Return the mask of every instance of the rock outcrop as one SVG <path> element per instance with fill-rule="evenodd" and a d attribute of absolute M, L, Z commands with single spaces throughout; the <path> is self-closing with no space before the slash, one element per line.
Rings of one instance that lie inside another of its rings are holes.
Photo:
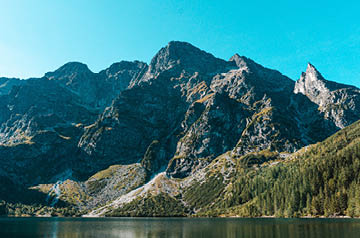
<path fill-rule="evenodd" d="M 306 72 L 302 73 L 300 79 L 295 83 L 294 94 L 303 94 L 319 106 L 319 110 L 325 114 L 325 118 L 335 123 L 336 127 L 343 128 L 348 125 L 357 120 L 360 112 L 359 104 L 360 102 L 360 90 L 357 88 L 352 86 L 341 84 L 324 79 L 320 72 L 315 67 L 309 63 Z"/>

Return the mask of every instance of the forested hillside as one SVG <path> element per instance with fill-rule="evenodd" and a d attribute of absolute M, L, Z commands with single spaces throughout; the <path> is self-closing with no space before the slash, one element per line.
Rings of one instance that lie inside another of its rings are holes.
<path fill-rule="evenodd" d="M 240 165 L 232 182 L 232 187 L 230 191 L 223 190 L 215 206 L 209 206 L 202 209 L 199 215 L 256 216 L 296 217 L 301 216 L 338 216 L 342 215 L 360 217 L 360 120 L 320 143 L 306 147 L 295 153 L 283 161 L 263 166 L 248 167 Z M 191 193 L 195 191 L 190 189 Z M 194 190 L 200 192 L 200 189 Z"/>

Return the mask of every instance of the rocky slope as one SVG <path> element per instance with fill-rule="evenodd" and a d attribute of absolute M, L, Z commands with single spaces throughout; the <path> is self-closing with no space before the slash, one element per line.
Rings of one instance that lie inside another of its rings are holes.
<path fill-rule="evenodd" d="M 360 217 L 359 193 L 360 145 L 359 137 L 360 133 L 360 120 L 335 134 L 324 141 L 304 148 L 286 157 L 274 152 L 266 151 L 248 154 L 239 158 L 235 158 L 228 152 L 215 159 L 206 167 L 183 179 L 172 179 L 161 173 L 145 185 L 121 197 L 106 205 L 93 211 L 86 216 L 175 216 L 230 216 L 245 217 L 276 216 L 280 217 L 321 216 L 331 217 L 336 216 L 343 216 Z M 161 209 L 167 206 L 173 210 Z"/>
<path fill-rule="evenodd" d="M 360 118 L 360 90 L 355 87 L 327 81 L 310 63 L 307 69 L 296 82 L 274 70 L 263 67 L 247 57 L 236 54 L 227 61 L 218 58 L 187 43 L 174 41 L 164 47 L 154 56 L 149 65 L 138 61 L 116 63 L 98 73 L 92 73 L 85 64 L 74 62 L 68 63 L 53 72 L 46 73 L 43 78 L 23 80 L 0 78 L 0 170 L 4 188 L 0 192 L 0 199 L 8 200 L 13 187 L 18 187 L 10 201 L 16 201 L 16 197 L 24 191 L 38 192 L 47 196 L 43 203 L 56 205 L 62 202 L 79 210 L 86 211 L 113 201 L 118 208 L 125 201 L 129 209 L 136 203 L 152 204 L 150 200 L 140 200 L 156 187 L 157 200 L 172 203 L 179 214 L 195 212 L 212 199 L 206 198 L 201 204 L 186 206 L 192 202 L 197 203 L 189 191 L 201 186 L 203 177 L 215 166 L 222 173 L 221 183 L 217 180 L 209 181 L 216 186 L 227 185 L 241 161 L 251 161 L 255 163 L 267 163 L 271 160 L 287 157 L 302 147 L 321 141 Z M 182 196 L 188 196 L 188 200 L 182 200 Z"/>
<path fill-rule="evenodd" d="M 115 63 L 108 68 L 98 73 L 94 73 L 84 64 L 77 62 L 69 62 L 53 72 L 49 72 L 44 75 L 50 80 L 57 81 L 62 86 L 68 89 L 80 97 L 83 103 L 98 108 L 104 108 L 110 105 L 113 99 L 122 91 L 128 87 L 131 81 L 134 81 L 143 74 L 147 67 L 145 63 L 137 61 L 133 62 L 124 61 L 117 63 Z"/>
<path fill-rule="evenodd" d="M 3 181 L 11 181 L 5 187 L 18 187 L 21 193 L 29 186 L 41 183 L 49 183 L 57 180 L 58 175 L 70 170 L 70 175 L 79 178 L 86 174 L 97 172 L 84 167 L 78 146 L 79 141 L 87 126 L 92 124 L 105 107 L 123 90 L 127 87 L 131 80 L 135 79 L 147 65 L 140 62 L 123 62 L 115 64 L 97 74 L 91 72 L 86 65 L 78 63 L 69 63 L 54 72 L 47 73 L 44 78 L 23 80 L 2 78 L 0 82 L 2 82 L 0 98 L 0 168 Z M 3 197 L 7 196 L 8 191 L 4 191 Z"/>
<path fill-rule="evenodd" d="M 25 82 L 25 81 L 15 78 L 0 78 L 0 95 L 4 95 L 9 94 L 9 93 L 13 86 L 21 85 L 21 84 Z"/>

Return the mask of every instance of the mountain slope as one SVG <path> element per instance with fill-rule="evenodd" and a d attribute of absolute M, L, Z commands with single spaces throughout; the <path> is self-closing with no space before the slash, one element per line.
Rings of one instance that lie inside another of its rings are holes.
<path fill-rule="evenodd" d="M 339 130 L 360 119 L 359 88 L 328 81 L 311 64 L 296 82 L 276 71 L 265 67 L 244 56 L 236 54 L 227 61 L 216 57 L 186 42 L 172 41 L 158 52 L 148 65 L 138 61 L 121 61 L 98 73 L 92 72 L 84 63 L 70 62 L 39 79 L 23 80 L 0 78 L 0 168 L 1 182 L 0 199 L 14 203 L 31 203 L 35 200 L 47 206 L 46 211 L 64 206 L 73 211 L 84 213 L 107 204 L 113 204 L 116 209 L 127 205 L 127 209 L 117 210 L 117 214 L 132 215 L 152 215 L 145 207 L 164 201 L 169 202 L 177 215 L 202 214 L 231 214 L 230 210 L 219 209 L 239 206 L 241 211 L 255 207 L 262 212 L 256 200 L 265 200 L 258 194 L 252 194 L 257 182 L 269 187 L 275 179 L 267 174 L 251 177 L 266 168 L 287 158 L 294 158 L 294 153 L 300 149 L 324 140 Z M 297 209 L 289 211 L 287 205 L 276 212 L 282 216 L 303 215 L 306 211 Z M 244 187 L 249 180 L 248 191 L 237 194 L 232 193 L 236 186 Z M 29 201 L 21 200 L 27 192 L 41 198 Z M 162 205 L 153 214 L 167 216 L 167 209 Z M 102 215 L 111 214 L 112 207 L 99 211 Z M 134 209 L 138 204 L 144 204 L 140 210 Z M 260 191 L 273 199 L 273 194 Z M 318 195 L 314 193 L 310 194 L 311 199 Z M 241 173 L 248 177 L 238 177 Z M 287 171 L 280 172 L 287 176 Z"/>
<path fill-rule="evenodd" d="M 84 64 L 77 62 L 70 62 L 64 65 L 55 71 L 46 73 L 44 76 L 50 80 L 54 80 L 64 87 L 70 90 L 80 97 L 83 103 L 95 107 L 104 108 L 110 105 L 113 99 L 122 91 L 127 88 L 132 80 L 135 80 L 143 74 L 143 71 L 147 69 L 147 64 L 137 61 L 134 62 L 122 61 L 121 62 L 112 64 L 110 67 L 98 73 L 94 73 Z"/>
<path fill-rule="evenodd" d="M 146 73 L 121 94 L 94 125 L 86 131 L 79 144 L 85 154 L 100 161 L 122 161 L 121 163 L 140 162 L 148 146 L 155 140 L 160 142 L 162 156 L 158 156 L 157 169 L 167 166 L 167 174 L 176 177 L 186 177 L 193 171 L 206 165 L 213 159 L 229 150 L 239 156 L 252 152 L 268 149 L 280 152 L 293 152 L 305 145 L 325 139 L 339 129 L 355 121 L 358 117 L 358 112 L 349 107 L 343 112 L 334 112 L 337 118 L 343 118 L 343 124 L 339 125 L 336 119 L 329 118 L 327 112 L 318 109 L 319 105 L 311 101 L 311 97 L 301 95 L 297 93 L 298 84 L 277 71 L 265 68 L 251 60 L 236 54 L 227 62 L 217 58 L 187 43 L 181 42 L 170 42 L 167 46 L 161 49 L 152 60 Z M 167 125 L 161 133 L 153 127 L 155 122 L 167 118 L 162 124 Z M 357 89 L 348 86 L 347 91 L 348 98 L 357 98 Z M 155 97 L 159 97 L 156 103 L 147 103 Z M 152 118 L 152 122 L 143 123 L 144 118 Z M 325 104 L 331 107 L 334 103 L 329 99 Z M 349 119 L 341 116 L 347 114 L 355 115 Z M 163 142 L 161 138 L 171 138 L 171 142 Z M 133 148 L 128 146 L 136 146 L 138 154 L 133 152 Z M 174 106 L 167 104 L 170 98 Z M 175 112 L 169 114 L 168 108 Z M 104 127 L 113 128 L 106 131 Z M 357 105 L 358 101 L 350 101 Z M 134 103 L 140 105 L 135 108 Z M 126 138 L 126 134 L 132 135 Z"/>
<path fill-rule="evenodd" d="M 270 216 L 286 217 L 309 216 L 336 216 L 343 215 L 360 217 L 360 192 L 359 194 L 360 178 L 358 172 L 360 168 L 360 120 L 335 134 L 324 141 L 304 148 L 285 158 L 281 155 L 267 151 L 249 154 L 240 158 L 232 158 L 229 153 L 220 156 L 203 169 L 197 171 L 193 176 L 182 179 L 171 179 L 159 176 L 156 180 L 152 180 L 148 184 L 132 193 L 123 196 L 103 208 L 95 210 L 91 215 L 123 216 L 146 216 L 153 214 L 161 216 L 183 215 L 208 216 L 236 216 L 247 217 Z M 173 214 L 171 210 L 161 212 L 152 211 L 153 207 L 162 206 L 165 201 L 170 202 L 177 210 Z M 153 201 L 152 206 L 148 207 L 140 205 L 145 201 Z M 173 188 L 178 188 L 175 192 Z"/>
<path fill-rule="evenodd" d="M 79 152 L 78 143 L 86 127 L 94 122 L 105 106 L 109 105 L 119 92 L 125 89 L 133 78 L 137 77 L 142 68 L 147 68 L 146 64 L 139 62 L 122 62 L 112 65 L 107 69 L 97 74 L 92 73 L 85 64 L 75 63 L 68 63 L 54 72 L 48 73 L 44 78 L 23 80 L 1 78 L 0 112 L 0 164 L 1 176 L 9 179 L 20 191 L 26 191 L 28 186 L 56 181 L 59 175 L 68 171 L 72 172 L 67 173 L 70 177 L 83 178 L 83 174 L 90 174 L 99 170 L 93 170 L 83 162 Z M 6 198 L 6 190 L 0 196 Z"/>

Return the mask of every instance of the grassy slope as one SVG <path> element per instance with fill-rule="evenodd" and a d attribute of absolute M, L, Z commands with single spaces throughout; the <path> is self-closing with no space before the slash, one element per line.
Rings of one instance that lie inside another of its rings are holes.
<path fill-rule="evenodd" d="M 50 203 L 55 199 L 56 195 L 53 189 L 54 184 L 40 184 L 29 189 L 35 194 L 39 194 L 38 199 L 34 198 L 31 202 L 23 203 L 19 202 L 15 203 L 8 201 L 5 206 L 5 214 L 18 216 L 25 215 L 50 215 L 48 214 L 69 216 L 76 215 L 80 215 L 89 210 L 102 205 L 144 184 L 147 176 L 145 169 L 141 167 L 139 163 L 127 165 L 114 165 L 95 174 L 86 181 L 81 182 L 68 179 L 58 184 L 59 189 L 61 192 L 55 207 L 51 207 Z M 1 204 L 5 204 L 0 198 L 0 216 L 1 214 Z M 50 199 L 46 199 L 48 193 L 51 196 Z"/>

